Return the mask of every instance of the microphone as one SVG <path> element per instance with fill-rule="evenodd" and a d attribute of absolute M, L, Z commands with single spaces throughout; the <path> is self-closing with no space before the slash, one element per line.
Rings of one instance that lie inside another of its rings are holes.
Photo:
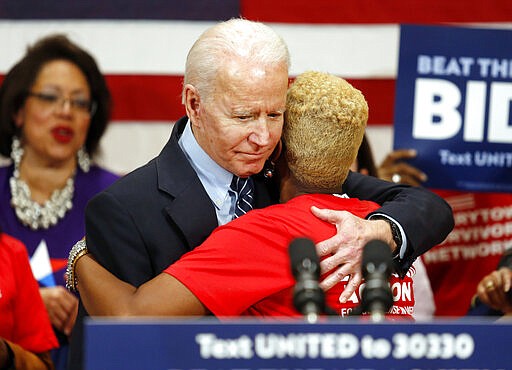
<path fill-rule="evenodd" d="M 319 315 L 325 312 L 325 298 L 323 290 L 319 287 L 320 269 L 319 258 L 316 252 L 314 243 L 310 239 L 304 238 L 297 238 L 292 241 L 289 246 L 289 251 L 292 273 L 296 281 L 293 296 L 293 302 L 296 309 L 304 315 L 309 323 L 313 323 L 317 321 Z"/>
<path fill-rule="evenodd" d="M 383 320 L 386 312 L 390 309 L 393 303 L 393 299 L 389 283 L 389 279 L 391 275 L 392 267 L 392 256 L 390 248 L 385 242 L 378 240 L 372 240 L 365 245 L 362 256 L 362 272 L 365 282 L 365 286 L 362 292 L 362 300 L 361 304 L 363 312 L 369 312 L 371 316 L 372 321 L 378 322 Z"/>

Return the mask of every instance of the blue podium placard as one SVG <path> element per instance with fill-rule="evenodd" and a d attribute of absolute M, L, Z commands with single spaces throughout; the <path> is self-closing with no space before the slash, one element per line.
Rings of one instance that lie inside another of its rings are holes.
<path fill-rule="evenodd" d="M 85 365 L 86 370 L 110 369 L 137 370 L 203 370 L 310 369 L 320 370 L 349 369 L 489 369 L 512 369 L 512 324 L 475 321 L 465 321 L 422 323 L 364 323 L 348 320 L 310 324 L 294 321 L 251 321 L 240 320 L 225 322 L 205 319 L 197 320 L 152 320 L 138 321 L 91 319 L 86 322 Z"/>
<path fill-rule="evenodd" d="M 399 65 L 396 86 L 394 137 L 394 148 L 415 148 L 419 154 L 411 163 L 426 173 L 430 179 L 424 185 L 430 188 L 494 192 L 512 192 L 512 48 L 504 45 L 512 45 L 512 30 L 466 28 L 451 26 L 424 26 L 402 25 L 400 35 Z"/>

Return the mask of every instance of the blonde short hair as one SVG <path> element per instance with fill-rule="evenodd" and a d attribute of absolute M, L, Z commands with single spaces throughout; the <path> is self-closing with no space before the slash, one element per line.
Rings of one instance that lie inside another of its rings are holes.
<path fill-rule="evenodd" d="M 368 117 L 368 105 L 362 93 L 343 79 L 330 74 L 310 71 L 298 76 L 288 91 L 286 112 L 282 138 L 286 148 L 286 158 L 290 171 L 301 188 L 309 192 L 340 192 L 342 184 L 345 180 L 350 166 L 356 158 L 364 133 Z"/>

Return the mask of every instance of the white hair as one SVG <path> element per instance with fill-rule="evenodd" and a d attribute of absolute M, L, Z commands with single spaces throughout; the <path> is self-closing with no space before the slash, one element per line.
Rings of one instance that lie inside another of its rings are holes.
<path fill-rule="evenodd" d="M 188 54 L 185 68 L 184 85 L 191 84 L 197 89 L 200 95 L 207 99 L 213 95 L 214 82 L 217 72 L 229 60 L 238 59 L 263 66 L 280 64 L 285 63 L 289 70 L 290 64 L 290 56 L 286 43 L 274 30 L 262 23 L 236 18 L 218 24 L 205 31 L 194 44 Z"/>

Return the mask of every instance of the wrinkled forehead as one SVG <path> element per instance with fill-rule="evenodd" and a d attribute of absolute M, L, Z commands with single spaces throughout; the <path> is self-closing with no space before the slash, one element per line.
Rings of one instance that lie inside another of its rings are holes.
<path fill-rule="evenodd" d="M 278 92 L 286 94 L 288 86 L 288 69 L 286 63 L 276 63 L 264 65 L 229 62 L 220 68 L 216 76 L 216 83 L 224 88 L 230 87 L 240 89 L 248 88 L 249 89 L 263 90 L 270 86 L 274 89 L 278 89 Z"/>
<path fill-rule="evenodd" d="M 266 104 L 277 105 L 283 105 L 282 109 L 284 109 L 288 85 L 287 66 L 268 66 L 264 67 L 258 66 L 238 66 L 231 67 L 225 66 L 217 76 L 215 91 L 215 95 L 220 95 L 229 96 L 235 99 L 240 98 L 245 100 L 260 101 L 266 101 Z"/>

